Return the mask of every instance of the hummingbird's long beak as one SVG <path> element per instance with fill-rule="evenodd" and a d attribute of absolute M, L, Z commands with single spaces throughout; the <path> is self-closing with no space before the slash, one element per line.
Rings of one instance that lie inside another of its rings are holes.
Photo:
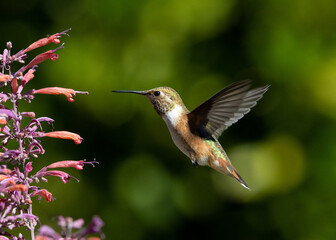
<path fill-rule="evenodd" d="M 111 92 L 122 93 L 131 93 L 143 95 L 146 94 L 142 91 L 138 91 L 126 90 L 115 90 Z"/>

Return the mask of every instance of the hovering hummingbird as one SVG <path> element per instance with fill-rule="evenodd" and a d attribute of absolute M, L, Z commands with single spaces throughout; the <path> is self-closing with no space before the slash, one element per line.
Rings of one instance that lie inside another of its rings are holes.
<path fill-rule="evenodd" d="M 231 84 L 218 92 L 191 112 L 186 108 L 177 92 L 173 89 L 169 87 L 160 87 L 145 91 L 116 90 L 112 92 L 121 93 L 133 93 L 142 95 L 148 98 L 155 110 L 164 120 L 170 132 L 172 139 L 176 145 L 184 154 L 190 158 L 193 165 L 207 165 L 220 172 L 235 178 L 243 186 L 249 190 L 248 186 L 233 166 L 221 145 L 217 139 L 221 135 L 223 131 L 243 117 L 252 108 L 268 89 L 269 85 L 250 90 L 250 80 L 245 80 Z"/>

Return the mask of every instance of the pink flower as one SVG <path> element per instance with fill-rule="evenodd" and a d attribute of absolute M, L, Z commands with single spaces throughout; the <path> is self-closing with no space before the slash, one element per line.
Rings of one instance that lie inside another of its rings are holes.
<path fill-rule="evenodd" d="M 73 102 L 74 100 L 72 95 L 76 95 L 76 93 L 84 94 L 88 94 L 88 92 L 75 91 L 75 90 L 67 88 L 55 87 L 47 87 L 49 88 L 44 88 L 36 90 L 33 90 L 33 94 L 39 93 L 40 94 L 46 94 L 57 95 L 62 94 L 66 96 L 68 100 L 68 101 Z"/>
<path fill-rule="evenodd" d="M 91 164 L 94 168 L 96 163 L 97 165 L 98 163 L 98 162 L 94 160 L 88 162 L 84 160 L 74 161 L 76 160 L 64 160 L 66 161 L 61 161 L 53 163 L 46 167 L 47 168 L 64 168 L 73 167 L 77 169 L 78 170 L 83 170 L 84 163 L 85 164 Z"/>
<path fill-rule="evenodd" d="M 0 175 L 0 181 L 4 180 L 5 179 L 9 178 L 9 176 L 1 174 Z"/>
<path fill-rule="evenodd" d="M 42 225 L 39 229 L 39 234 L 40 235 L 36 236 L 36 240 L 48 240 L 61 239 L 61 237 L 55 230 L 48 226 L 44 225 Z"/>
<path fill-rule="evenodd" d="M 33 112 L 22 112 L 21 115 L 25 117 L 34 118 L 35 118 L 35 113 Z"/>
<path fill-rule="evenodd" d="M 56 131 L 52 132 L 44 133 L 43 136 L 55 138 L 66 139 L 73 140 L 76 144 L 80 144 L 82 142 L 83 138 L 81 138 L 81 136 L 75 133 L 70 132 L 66 131 Z"/>
<path fill-rule="evenodd" d="M 50 171 L 42 171 L 36 174 L 36 177 L 54 176 L 56 176 L 60 178 L 61 178 L 61 179 L 63 183 L 67 183 L 67 182 L 70 178 L 71 176 L 69 174 L 62 171 L 56 170 L 52 170 Z"/>
<path fill-rule="evenodd" d="M 25 167 L 25 174 L 27 177 L 29 173 L 33 170 L 32 163 L 33 162 L 28 162 Z"/>
<path fill-rule="evenodd" d="M 46 45 L 50 43 L 60 44 L 60 40 L 57 38 L 60 38 L 62 34 L 63 35 L 67 33 L 71 28 L 67 30 L 60 33 L 57 33 L 45 38 L 43 38 L 33 43 L 24 50 L 23 53 L 25 53 L 32 50 Z"/>
<path fill-rule="evenodd" d="M 64 168 L 73 167 L 77 169 L 78 170 L 82 170 L 85 162 L 83 161 L 85 160 L 76 161 L 70 160 L 66 160 L 68 161 L 61 161 L 53 163 L 46 167 L 49 168 Z"/>
<path fill-rule="evenodd" d="M 52 198 L 52 194 L 48 191 L 45 189 L 40 189 L 42 190 L 38 190 L 32 193 L 31 196 L 34 197 L 32 196 L 37 196 L 37 195 L 45 198 L 47 202 L 50 202 Z"/>
<path fill-rule="evenodd" d="M 35 239 L 38 240 L 52 240 L 54 239 L 49 237 L 43 236 L 38 235 L 38 237 L 37 235 Z"/>
<path fill-rule="evenodd" d="M 16 184 L 5 188 L 4 190 L 3 188 L 3 192 L 14 191 L 19 191 L 26 192 L 28 189 L 26 185 L 20 184 Z"/>
<path fill-rule="evenodd" d="M 3 169 L 0 169 L 0 173 L 3 174 L 9 174 L 7 175 L 12 174 L 12 170 L 11 170 L 7 168 Z M 1 156 L 3 153 L 0 153 Z"/>
<path fill-rule="evenodd" d="M 14 179 L 13 181 L 13 179 L 9 177 L 10 178 L 5 178 L 1 181 L 1 185 L 0 185 L 2 188 L 2 190 L 6 187 L 13 185 L 17 184 L 16 183 Z"/>
<path fill-rule="evenodd" d="M 2 75 L 0 75 L 0 82 L 6 82 L 10 80 L 10 75 L 4 74 Z"/>
<path fill-rule="evenodd" d="M 21 67 L 15 74 L 16 77 L 20 76 L 24 72 L 28 69 L 32 68 L 42 62 L 48 59 L 50 59 L 54 61 L 58 59 L 58 54 L 55 53 L 58 49 L 63 48 L 63 43 L 60 47 L 52 50 L 47 51 L 38 55 L 25 66 Z"/>
<path fill-rule="evenodd" d="M 16 118 L 15 114 L 11 111 L 13 110 L 2 108 L 0 108 L 0 117 L 5 118 Z"/>
<path fill-rule="evenodd" d="M 57 49 L 53 49 L 55 50 L 50 50 L 36 56 L 27 66 L 23 67 L 25 69 L 21 72 L 23 72 L 27 69 L 31 68 L 36 65 L 37 65 L 42 62 L 48 59 L 50 59 L 54 61 L 56 61 L 58 58 L 59 57 L 58 54 L 54 53 Z"/>
<path fill-rule="evenodd" d="M 34 74 L 33 74 L 36 70 L 32 68 L 33 69 L 29 69 L 27 73 L 25 74 L 21 83 L 22 87 L 23 86 L 27 83 L 33 78 L 34 78 Z"/>

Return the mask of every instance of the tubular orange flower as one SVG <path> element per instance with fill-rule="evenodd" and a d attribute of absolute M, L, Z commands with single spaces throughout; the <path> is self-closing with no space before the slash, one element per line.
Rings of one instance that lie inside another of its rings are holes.
<path fill-rule="evenodd" d="M 3 125 L 7 123 L 6 119 L 4 118 L 0 118 L 0 124 L 4 124 Z"/>
<path fill-rule="evenodd" d="M 33 43 L 24 50 L 23 53 L 25 53 L 32 50 L 46 45 L 53 42 L 53 43 L 58 44 L 60 43 L 60 40 L 57 38 L 60 38 L 62 34 L 68 35 L 65 33 L 72 29 L 71 28 L 67 30 L 60 33 L 57 33 L 45 38 L 43 38 Z"/>
<path fill-rule="evenodd" d="M 28 190 L 27 186 L 22 184 L 17 184 L 15 185 L 14 185 L 7 187 L 3 190 L 3 192 L 14 191 L 22 191 L 24 192 Z"/>
<path fill-rule="evenodd" d="M 21 115 L 25 117 L 34 118 L 35 118 L 35 113 L 33 112 L 22 112 Z"/>
<path fill-rule="evenodd" d="M 42 62 L 48 59 L 50 59 L 54 61 L 56 61 L 58 58 L 59 57 L 58 54 L 54 53 L 56 50 L 56 49 L 54 50 L 50 50 L 36 56 L 27 66 L 23 67 L 25 69 L 22 72 L 26 70 L 27 69 L 31 68 L 36 65 L 37 65 Z M 19 72 L 21 70 L 20 68 Z"/>
<path fill-rule="evenodd" d="M 68 100 L 68 101 L 73 102 L 74 100 L 72 95 L 76 95 L 76 93 L 84 94 L 88 94 L 88 92 L 76 91 L 72 89 L 67 88 L 55 87 L 47 87 L 49 88 L 44 88 L 36 90 L 33 90 L 33 94 L 39 93 L 40 94 L 46 94 L 57 95 L 62 94 L 66 96 Z"/>
<path fill-rule="evenodd" d="M 0 175 L 0 181 L 4 180 L 5 179 L 9 178 L 9 176 L 1 174 Z"/>
<path fill-rule="evenodd" d="M 55 138 L 66 139 L 73 140 L 76 144 L 80 144 L 82 142 L 83 138 L 81 138 L 81 136 L 75 133 L 70 132 L 66 131 L 56 131 L 52 132 L 44 133 L 44 135 L 43 136 Z"/>
<path fill-rule="evenodd" d="M 5 179 L 1 182 L 2 187 L 3 186 L 7 186 L 5 187 L 9 186 L 17 184 L 16 183 L 13 179 L 7 178 Z"/>
<path fill-rule="evenodd" d="M 22 83 L 22 87 L 23 86 L 27 83 L 33 78 L 34 78 L 34 74 L 33 73 L 37 70 L 33 69 L 29 69 L 28 72 L 24 75 L 21 85 Z"/>
<path fill-rule="evenodd" d="M 39 240 L 52 240 L 52 238 L 44 236 L 38 236 L 40 235 L 36 236 L 36 238 L 34 239 Z M 0 240 L 1 240 L 1 239 L 0 238 Z"/>
<path fill-rule="evenodd" d="M 41 177 L 50 176 L 54 176 L 59 177 L 64 184 L 67 183 L 67 182 L 72 176 L 65 172 L 57 170 L 51 170 L 49 171 L 40 171 L 40 172 L 36 174 L 36 176 Z M 45 169 L 47 168 L 43 168 L 43 170 Z"/>
<path fill-rule="evenodd" d="M 5 168 L 7 169 L 0 169 L 0 173 L 5 174 L 11 174 L 12 172 L 12 170 Z M 4 153 L 0 153 L 0 157 L 2 154 Z"/>
<path fill-rule="evenodd" d="M 84 165 L 84 160 L 77 161 L 71 160 L 67 160 L 65 161 L 61 161 L 50 164 L 47 168 L 64 168 L 73 167 L 77 169 L 78 170 L 82 170 Z"/>
<path fill-rule="evenodd" d="M 0 82 L 6 82 L 10 80 L 10 75 L 4 74 L 2 75 L 0 75 Z"/>
<path fill-rule="evenodd" d="M 34 197 L 32 196 L 37 196 L 37 195 L 45 198 L 47 202 L 50 202 L 52 198 L 52 194 L 48 191 L 45 189 L 40 189 L 42 190 L 38 190 L 32 193 L 31 196 Z"/>
<path fill-rule="evenodd" d="M 21 67 L 15 74 L 16 78 L 17 77 L 21 74 L 22 75 L 27 69 L 34 68 L 34 66 L 36 66 L 40 63 L 48 59 L 50 59 L 54 61 L 58 59 L 59 55 L 55 53 L 58 49 L 63 48 L 64 44 L 61 45 L 61 46 L 55 49 L 47 51 L 38 55 L 25 66 Z"/>

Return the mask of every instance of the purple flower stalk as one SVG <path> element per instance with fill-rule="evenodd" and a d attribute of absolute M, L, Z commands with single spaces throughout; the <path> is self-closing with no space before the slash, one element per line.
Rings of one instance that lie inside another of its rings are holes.
<path fill-rule="evenodd" d="M 35 240 L 35 228 L 40 220 L 33 213 L 33 198 L 40 200 L 43 198 L 48 202 L 55 199 L 50 191 L 37 186 L 40 180 L 46 182 L 50 176 L 59 177 L 64 184 L 71 178 L 75 178 L 57 168 L 74 168 L 81 171 L 86 163 L 95 166 L 98 162 L 94 161 L 90 162 L 70 160 L 55 162 L 37 171 L 33 170 L 33 160 L 45 152 L 40 139 L 46 137 L 74 140 L 75 144 L 80 144 L 83 139 L 80 135 L 66 131 L 57 131 L 45 132 L 41 126 L 45 124 L 52 124 L 54 120 L 47 117 L 37 117 L 34 112 L 20 111 L 19 106 L 19 101 L 24 100 L 30 102 L 34 99 L 35 94 L 65 95 L 70 102 L 74 101 L 73 97 L 77 94 L 88 94 L 88 92 L 76 91 L 72 89 L 57 87 L 48 87 L 36 90 L 31 88 L 23 93 L 23 88 L 30 85 L 28 83 L 34 79 L 38 65 L 49 59 L 56 61 L 60 56 L 55 52 L 64 47 L 64 43 L 59 47 L 40 54 L 33 58 L 29 63 L 25 64 L 28 52 L 51 43 L 60 44 L 62 35 L 66 35 L 70 29 L 36 41 L 12 56 L 12 43 L 8 42 L 0 57 L 0 87 L 10 86 L 10 92 L 0 91 L 0 215 L 0 239 L 24 239 L 23 235 L 14 236 L 9 232 L 18 227 L 24 227 L 30 231 L 31 239 Z M 69 229 L 82 229 L 83 220 L 72 221 L 72 218 L 60 218 L 59 222 L 62 227 L 62 233 L 58 234 L 50 228 L 42 226 L 36 239 L 58 239 L 64 237 L 68 239 L 84 239 L 89 234 L 101 233 L 102 222 L 99 217 L 94 218 L 88 227 L 70 235 L 64 233 L 69 233 Z M 16 71 L 12 67 L 13 62 L 18 62 L 24 65 Z M 8 142 L 15 142 L 13 150 L 6 147 Z M 25 118 L 31 119 L 27 125 L 23 126 L 21 121 Z"/>
<path fill-rule="evenodd" d="M 51 240 L 58 239 L 77 240 L 81 240 L 86 239 L 87 236 L 93 234 L 99 234 L 101 237 L 93 237 L 89 239 L 96 240 L 100 239 L 105 237 L 102 233 L 102 228 L 104 224 L 102 220 L 98 216 L 94 216 L 88 226 L 84 227 L 84 220 L 82 219 L 73 220 L 71 217 L 67 217 L 59 216 L 58 219 L 58 224 L 61 229 L 61 234 L 58 233 L 53 229 L 48 226 L 43 225 L 39 230 L 39 233 L 36 239 L 39 240 Z"/>

